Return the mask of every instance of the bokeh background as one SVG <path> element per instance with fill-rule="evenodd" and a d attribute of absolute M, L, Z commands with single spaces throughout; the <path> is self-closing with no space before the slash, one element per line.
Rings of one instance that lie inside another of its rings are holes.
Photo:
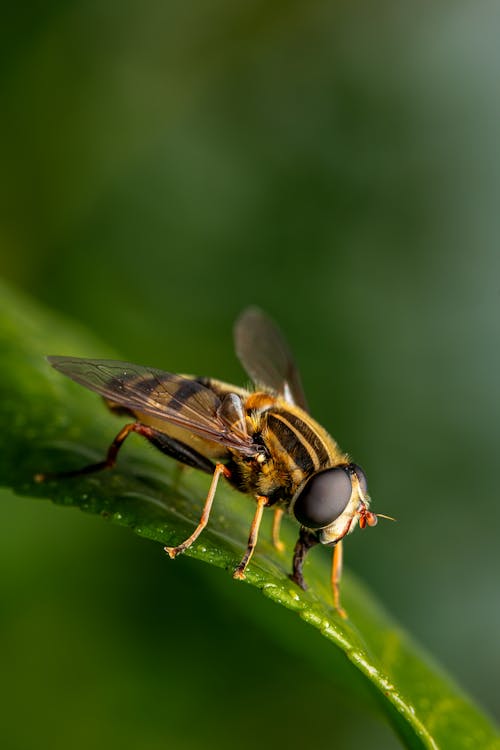
<path fill-rule="evenodd" d="M 347 540 L 347 565 L 372 587 L 384 604 L 490 713 L 500 718 L 499 684 L 498 507 L 500 276 L 499 5 L 491 2 L 231 2 L 33 1 L 3 8 L 0 35 L 0 271 L 8 281 L 83 324 L 131 361 L 245 382 L 232 350 L 231 323 L 248 303 L 258 303 L 280 321 L 297 354 L 313 413 L 367 471 L 376 510 L 396 516 L 399 522 Z M 158 547 L 94 518 L 2 492 L 0 530 L 1 735 L 8 748 L 220 748 L 330 743 L 343 748 L 397 748 L 398 741 L 333 680 L 318 636 L 246 587 L 237 587 L 226 574 L 189 561 L 167 566 Z M 336 729 L 325 734 L 326 718 Z M 304 660 L 301 649 L 317 655 Z"/>

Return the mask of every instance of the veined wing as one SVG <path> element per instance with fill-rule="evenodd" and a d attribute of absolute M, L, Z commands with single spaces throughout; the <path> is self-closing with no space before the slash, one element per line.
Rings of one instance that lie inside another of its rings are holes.
<path fill-rule="evenodd" d="M 238 429 L 225 418 L 221 399 L 210 389 L 201 384 L 195 379 L 121 361 L 52 356 L 47 360 L 53 367 L 73 380 L 109 400 L 138 413 L 143 413 L 188 430 L 202 437 L 251 456 L 257 452 L 250 436 Z"/>
<path fill-rule="evenodd" d="M 234 329 L 235 348 L 237 355 L 245 370 L 255 383 L 266 386 L 279 394 L 289 402 L 298 406 L 308 411 L 307 401 L 303 389 L 299 372 L 290 349 L 283 335 L 278 327 L 263 311 L 255 307 L 250 307 L 244 311 L 236 321 Z"/>

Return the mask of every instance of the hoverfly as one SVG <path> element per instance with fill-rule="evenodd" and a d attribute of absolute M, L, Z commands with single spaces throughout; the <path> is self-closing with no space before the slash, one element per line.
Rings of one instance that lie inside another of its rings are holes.
<path fill-rule="evenodd" d="M 278 550 L 283 547 L 279 539 L 279 526 L 284 513 L 292 514 L 300 525 L 299 537 L 294 549 L 291 579 L 304 589 L 303 566 L 307 552 L 318 543 L 333 547 L 332 582 L 334 605 L 339 614 L 346 616 L 340 605 L 339 585 L 342 565 L 342 539 L 356 527 L 375 526 L 378 516 L 369 510 L 370 501 L 365 474 L 339 447 L 335 440 L 309 415 L 299 373 L 289 348 L 280 330 L 261 310 L 252 307 L 244 311 L 236 322 L 234 332 L 236 354 L 255 385 L 255 390 L 246 390 L 210 378 L 178 375 L 119 361 L 53 356 L 47 359 L 54 368 L 78 383 L 101 395 L 110 409 L 132 418 L 115 437 L 102 461 L 72 471 L 36 475 L 37 481 L 82 475 L 113 467 L 118 453 L 126 438 L 133 432 L 143 436 L 162 452 L 183 464 L 211 474 L 212 478 L 199 522 L 190 536 L 176 546 L 164 548 L 172 559 L 193 544 L 207 524 L 220 477 L 224 476 L 232 486 L 257 500 L 245 553 L 234 571 L 234 578 L 242 579 L 254 551 L 264 508 L 274 509 L 273 540 Z"/>

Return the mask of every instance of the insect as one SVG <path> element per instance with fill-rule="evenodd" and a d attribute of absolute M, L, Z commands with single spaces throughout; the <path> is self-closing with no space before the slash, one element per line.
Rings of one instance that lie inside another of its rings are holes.
<path fill-rule="evenodd" d="M 164 548 L 173 559 L 193 544 L 207 524 L 221 475 L 238 490 L 255 498 L 256 506 L 245 553 L 234 571 L 234 578 L 243 579 L 255 548 L 264 508 L 274 509 L 272 533 L 275 546 L 280 550 L 279 529 L 284 512 L 293 515 L 301 527 L 293 555 L 291 579 L 303 589 L 307 588 L 302 572 L 307 552 L 318 543 L 333 547 L 332 584 L 334 605 L 339 615 L 346 616 L 341 606 L 339 587 L 342 565 L 342 539 L 358 525 L 362 528 L 376 525 L 378 516 L 369 510 L 370 501 L 365 474 L 339 447 L 335 440 L 310 416 L 299 373 L 288 345 L 276 324 L 259 309 L 252 307 L 244 311 L 236 322 L 234 332 L 236 353 L 255 386 L 255 390 L 247 390 L 210 378 L 179 375 L 119 361 L 53 356 L 47 359 L 54 368 L 78 383 L 101 395 L 110 409 L 131 418 L 112 441 L 104 460 L 75 470 L 53 474 L 37 474 L 37 481 L 82 475 L 113 467 L 118 453 L 126 438 L 133 432 L 140 434 L 162 452 L 183 464 L 211 474 L 212 478 L 199 522 L 190 536 L 176 546 Z"/>

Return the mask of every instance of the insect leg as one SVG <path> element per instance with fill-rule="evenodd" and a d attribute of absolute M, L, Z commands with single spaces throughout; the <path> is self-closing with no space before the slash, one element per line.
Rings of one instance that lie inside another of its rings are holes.
<path fill-rule="evenodd" d="M 347 618 L 347 614 L 340 604 L 340 581 L 342 572 L 343 552 L 342 539 L 336 543 L 334 547 L 332 567 L 331 580 L 333 595 L 334 606 L 339 615 L 344 618 Z"/>
<path fill-rule="evenodd" d="M 303 527 L 301 527 L 298 540 L 295 546 L 293 560 L 293 573 L 288 577 L 304 590 L 307 590 L 307 585 L 305 582 L 303 575 L 303 567 L 308 551 L 319 542 L 317 535 L 313 532 Z"/>
<path fill-rule="evenodd" d="M 257 496 L 257 508 L 251 525 L 247 548 L 243 558 L 239 564 L 235 569 L 233 574 L 233 578 L 241 580 L 245 579 L 245 571 L 253 554 L 257 541 L 260 524 L 262 519 L 263 511 L 268 501 L 268 498 L 264 496 Z"/>
<path fill-rule="evenodd" d="M 273 545 L 278 551 L 283 552 L 285 549 L 285 545 L 280 539 L 280 528 L 281 522 L 284 512 L 283 508 L 276 508 L 274 512 L 272 528 L 272 537 Z"/>
<path fill-rule="evenodd" d="M 166 547 L 164 548 L 168 555 L 173 559 L 179 554 L 183 552 L 191 546 L 206 526 L 208 521 L 219 478 L 222 473 L 226 478 L 230 478 L 230 473 L 226 466 L 222 464 L 216 464 L 209 490 L 205 502 L 200 520 L 193 533 L 182 543 L 174 547 Z"/>
<path fill-rule="evenodd" d="M 60 472 L 36 474 L 34 478 L 38 483 L 53 479 L 68 478 L 93 473 L 115 466 L 118 453 L 125 440 L 132 431 L 143 436 L 163 453 L 186 465 L 196 468 L 211 474 L 214 469 L 214 465 L 211 461 L 195 451 L 191 448 L 155 429 L 139 422 L 126 424 L 115 438 L 108 449 L 106 457 L 103 461 L 97 462 L 78 469 Z"/>
<path fill-rule="evenodd" d="M 38 482 L 43 482 L 47 480 L 74 477 L 100 471 L 115 466 L 117 455 L 124 441 L 132 431 L 143 435 L 150 439 L 153 429 L 136 422 L 125 425 L 115 438 L 109 447 L 106 457 L 103 461 L 97 462 L 78 469 L 60 472 L 46 473 L 35 474 L 34 480 Z"/>

